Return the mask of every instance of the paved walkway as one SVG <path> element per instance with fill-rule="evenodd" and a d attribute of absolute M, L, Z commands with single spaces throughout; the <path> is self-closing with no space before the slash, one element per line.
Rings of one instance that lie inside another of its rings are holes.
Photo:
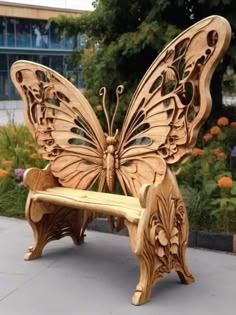
<path fill-rule="evenodd" d="M 25 221 L 0 217 L 0 315 L 127 315 L 131 314 L 140 315 L 232 315 L 236 314 L 236 256 L 227 254 L 195 249 L 188 249 L 188 263 L 196 278 L 196 282 L 190 286 L 181 285 L 175 273 L 167 276 L 154 288 L 151 301 L 143 306 L 137 307 L 131 305 L 131 297 L 138 278 L 138 270 L 135 257 L 131 252 L 127 237 L 108 234 L 98 232 L 88 231 L 85 245 L 76 248 L 68 238 L 48 244 L 41 259 L 25 263 L 22 258 L 25 248 L 31 244 L 31 233 L 30 229 Z"/>

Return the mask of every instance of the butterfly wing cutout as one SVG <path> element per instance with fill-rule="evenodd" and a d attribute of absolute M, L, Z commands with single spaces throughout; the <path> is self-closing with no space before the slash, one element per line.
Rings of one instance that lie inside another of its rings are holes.
<path fill-rule="evenodd" d="M 105 172 L 103 168 L 103 154 L 106 144 L 105 137 L 99 122 L 92 108 L 81 92 L 74 87 L 70 82 L 54 71 L 44 66 L 28 61 L 18 61 L 12 65 L 11 72 L 12 79 L 24 102 L 25 110 L 25 118 L 26 124 L 36 141 L 40 147 L 40 152 L 44 158 L 50 160 L 51 169 L 53 174 L 57 177 L 60 183 L 65 187 L 84 189 L 90 189 L 96 181 L 97 183 L 97 190 L 102 191 L 105 184 Z"/>
<path fill-rule="evenodd" d="M 209 86 L 212 74 L 217 64 L 229 45 L 231 34 L 229 23 L 225 19 L 218 16 L 212 16 L 197 23 L 182 33 L 163 50 L 150 67 L 141 81 L 130 103 L 120 135 L 118 153 L 120 165 L 116 172 L 124 192 L 137 195 L 141 185 L 145 183 L 160 182 L 165 174 L 167 165 L 175 164 L 184 160 L 190 153 L 196 141 L 199 129 L 210 113 L 211 107 L 211 101 Z"/>

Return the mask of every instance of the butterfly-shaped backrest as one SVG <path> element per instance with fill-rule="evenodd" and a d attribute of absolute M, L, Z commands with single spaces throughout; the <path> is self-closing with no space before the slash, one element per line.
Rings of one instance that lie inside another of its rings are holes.
<path fill-rule="evenodd" d="M 125 194 L 131 194 L 137 196 L 141 185 L 146 183 L 161 182 L 168 166 L 186 159 L 195 143 L 200 126 L 210 113 L 211 101 L 209 86 L 213 71 L 229 45 L 231 34 L 229 23 L 223 18 L 218 16 L 211 16 L 197 23 L 182 33 L 169 44 L 158 56 L 145 74 L 132 98 L 122 127 L 120 131 L 113 132 L 113 125 L 115 113 L 110 123 L 105 106 L 105 88 L 101 89 L 100 93 L 103 97 L 103 103 L 109 131 L 105 134 L 92 108 L 84 96 L 69 82 L 53 70 L 38 64 L 27 61 L 18 61 L 11 67 L 11 77 L 25 103 L 25 119 L 27 125 L 40 147 L 40 151 L 45 159 L 50 160 L 52 172 L 63 186 L 72 188 L 89 189 L 96 184 L 99 191 L 108 189 L 113 192 L 115 179 L 117 178 Z M 117 95 L 117 106 L 123 87 L 119 86 L 116 91 Z"/>

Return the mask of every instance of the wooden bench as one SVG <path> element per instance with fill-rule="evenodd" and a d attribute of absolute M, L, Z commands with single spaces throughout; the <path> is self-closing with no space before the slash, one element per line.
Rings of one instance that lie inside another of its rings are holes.
<path fill-rule="evenodd" d="M 113 132 L 114 119 L 123 87 L 119 85 L 116 90 L 117 102 L 113 117 L 110 121 L 106 108 L 106 91 L 104 87 L 100 91 L 108 127 L 107 135 L 104 133 L 96 116 L 85 97 L 70 83 L 55 71 L 41 65 L 27 61 L 18 61 L 12 66 L 11 73 L 12 79 L 24 102 L 26 123 L 39 146 L 39 152 L 50 162 L 44 170 L 33 168 L 25 171 L 24 182 L 29 188 L 29 194 L 26 206 L 26 215 L 34 234 L 34 244 L 28 250 L 25 256 L 26 261 L 40 257 L 44 246 L 49 242 L 69 235 L 77 245 L 83 243 L 85 228 L 99 214 L 107 216 L 112 223 L 114 229 L 119 229 L 125 224 L 128 229 L 132 251 L 137 256 L 140 268 L 140 278 L 132 299 L 133 304 L 143 304 L 149 300 L 153 285 L 165 274 L 176 271 L 183 283 L 190 284 L 194 279 L 186 264 L 185 253 L 188 240 L 188 221 L 186 209 L 180 193 L 172 166 L 187 159 L 195 143 L 199 129 L 210 113 L 211 101 L 209 90 L 210 79 L 217 64 L 229 46 L 231 34 L 229 23 L 223 18 L 218 16 L 211 16 L 190 27 L 170 43 L 155 60 L 142 79 L 131 101 L 121 131 Z M 125 195 L 113 194 L 117 182 Z"/>

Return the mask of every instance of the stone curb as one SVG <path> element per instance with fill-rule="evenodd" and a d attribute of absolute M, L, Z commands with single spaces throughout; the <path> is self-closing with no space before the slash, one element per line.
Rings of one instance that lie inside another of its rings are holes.
<path fill-rule="evenodd" d="M 236 253 L 236 234 L 225 234 L 211 233 L 200 231 L 192 231 L 189 235 L 189 239 L 188 246 L 195 248 L 202 248 L 220 251 L 228 252 L 232 253 Z M 113 233 L 109 224 L 105 218 L 97 218 L 93 221 L 92 221 L 88 227 L 88 231 L 89 230 L 97 231 L 107 233 Z M 126 228 L 115 234 L 124 236 L 128 236 L 128 232 Z"/>

